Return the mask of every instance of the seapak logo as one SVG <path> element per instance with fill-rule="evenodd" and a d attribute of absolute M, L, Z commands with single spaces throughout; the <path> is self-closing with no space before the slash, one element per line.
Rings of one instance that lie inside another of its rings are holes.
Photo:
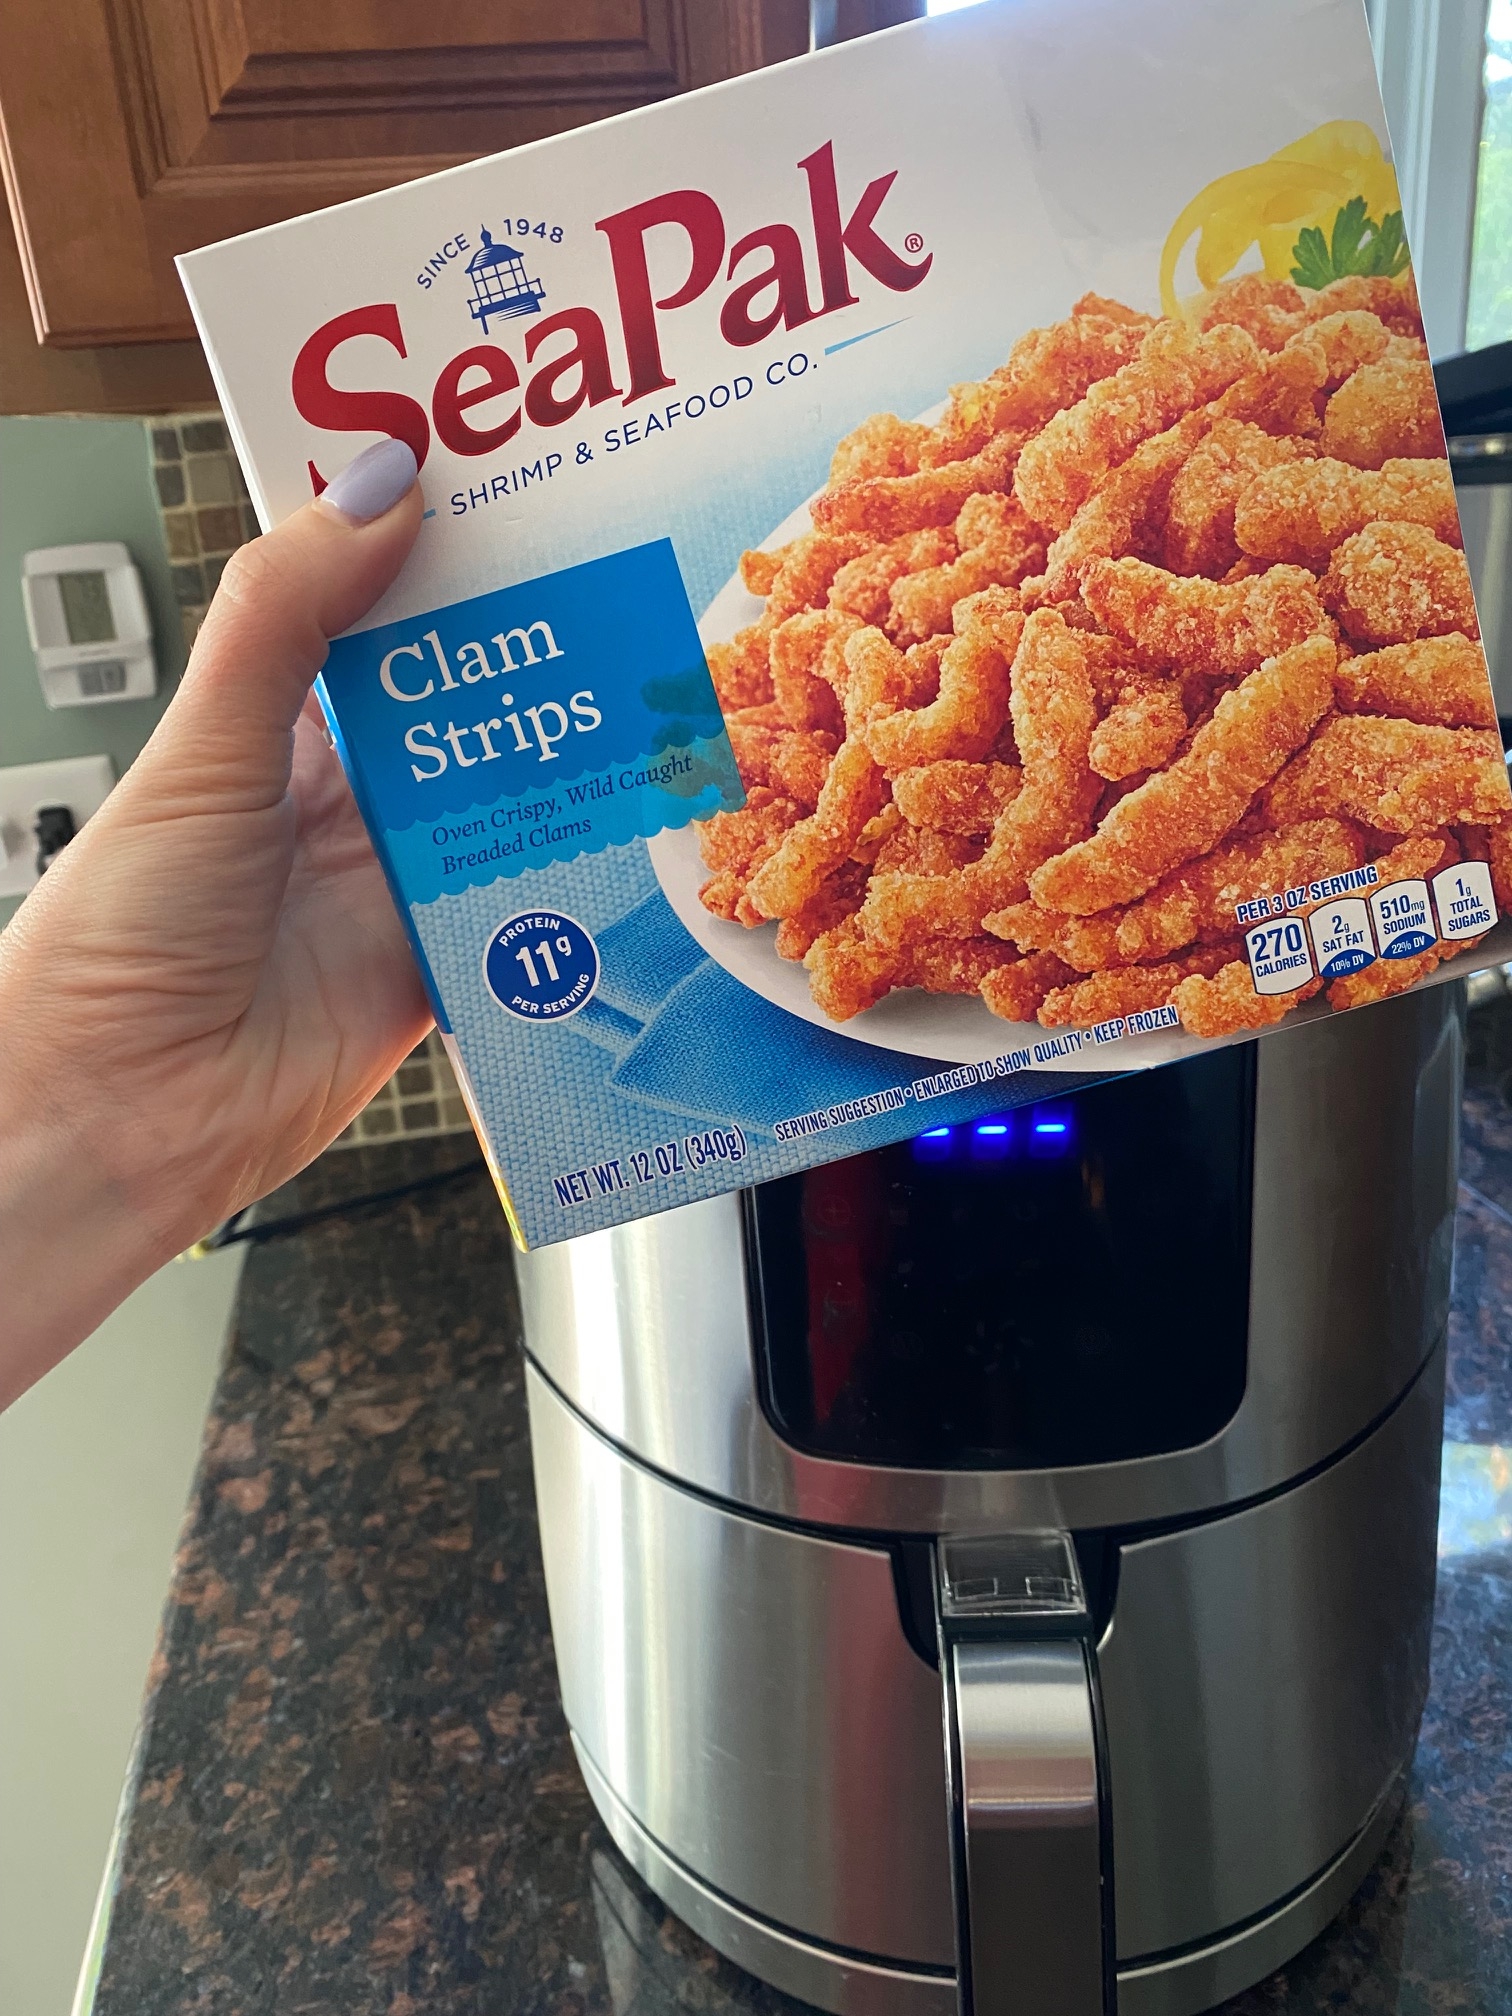
<path fill-rule="evenodd" d="M 895 294 L 911 293 L 929 274 L 934 260 L 918 231 L 908 231 L 897 250 L 877 221 L 899 171 L 871 179 L 847 215 L 840 195 L 833 144 L 828 142 L 796 164 L 807 182 L 808 239 L 787 220 L 763 224 L 729 244 L 725 215 L 713 197 L 694 188 L 673 190 L 596 221 L 607 243 L 616 308 L 608 323 L 593 306 L 572 306 L 532 320 L 521 345 L 523 361 L 497 341 L 478 341 L 448 360 L 435 379 L 427 405 L 392 386 L 353 391 L 331 384 L 331 365 L 344 345 L 360 337 L 377 338 L 404 361 L 409 355 L 399 308 L 393 301 L 358 306 L 326 322 L 303 345 L 292 369 L 294 406 L 309 425 L 330 432 L 382 432 L 408 442 L 423 465 L 434 433 L 446 449 L 462 457 L 490 455 L 516 436 L 526 421 L 538 429 L 559 428 L 587 409 L 615 399 L 627 406 L 677 384 L 663 357 L 664 320 L 704 302 L 723 280 L 717 326 L 725 344 L 740 350 L 860 303 L 856 285 L 868 280 Z M 518 250 L 484 235 L 488 251 L 499 254 L 499 316 L 536 316 L 546 296 Z M 686 258 L 686 277 L 664 294 L 653 281 L 648 243 L 655 233 L 660 272 L 678 240 Z M 491 317 L 476 286 L 471 311 L 486 333 Z M 308 472 L 317 493 L 326 482 L 312 460 Z"/>
<path fill-rule="evenodd" d="M 471 291 L 468 311 L 486 333 L 491 317 L 509 318 L 540 314 L 546 291 L 540 281 L 529 274 L 523 254 L 511 243 L 495 241 L 486 225 L 480 230 L 481 245 L 468 262 L 466 272 Z"/>

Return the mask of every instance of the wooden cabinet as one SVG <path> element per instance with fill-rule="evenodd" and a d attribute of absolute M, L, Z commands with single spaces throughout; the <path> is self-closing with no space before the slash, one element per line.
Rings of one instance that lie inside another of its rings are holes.
<path fill-rule="evenodd" d="M 0 203 L 0 415 L 88 414 L 153 415 L 214 407 L 216 395 L 208 364 L 198 343 L 189 341 L 61 349 L 37 342 L 21 262 L 8 214 Z"/>
<path fill-rule="evenodd" d="M 809 0 L 2 0 L 0 15 L 0 154 L 37 338 L 50 348 L 155 343 L 190 337 L 193 329 L 172 262 L 176 253 L 790 56 L 809 46 Z"/>

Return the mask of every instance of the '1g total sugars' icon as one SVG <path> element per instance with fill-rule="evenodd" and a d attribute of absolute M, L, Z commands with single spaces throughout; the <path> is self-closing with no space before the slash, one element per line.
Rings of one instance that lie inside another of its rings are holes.
<path fill-rule="evenodd" d="M 1308 921 L 1318 975 L 1328 982 L 1356 972 L 1374 963 L 1376 957 L 1366 903 L 1358 898 L 1347 898 L 1315 909 Z"/>
<path fill-rule="evenodd" d="M 1405 959 L 1431 949 L 1436 937 L 1426 881 L 1410 879 L 1390 884 L 1375 891 L 1369 899 L 1369 907 L 1381 956 L 1386 959 Z"/>
<path fill-rule="evenodd" d="M 1257 925 L 1246 934 L 1245 945 L 1256 993 L 1262 995 L 1290 994 L 1312 977 L 1312 961 L 1302 924 L 1294 918 L 1287 921 Z"/>
<path fill-rule="evenodd" d="M 1442 870 L 1433 878 L 1433 896 L 1441 937 L 1451 941 L 1476 937 L 1496 924 L 1498 914 L 1489 866 L 1483 862 L 1470 861 Z"/>

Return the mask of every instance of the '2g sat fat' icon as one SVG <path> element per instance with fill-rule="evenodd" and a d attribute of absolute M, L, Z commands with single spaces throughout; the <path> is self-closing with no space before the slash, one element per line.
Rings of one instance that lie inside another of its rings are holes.
<path fill-rule="evenodd" d="M 593 996 L 600 976 L 600 960 L 594 939 L 577 920 L 551 909 L 520 912 L 501 923 L 491 935 L 483 959 L 483 975 L 488 989 L 501 1008 L 518 1019 L 542 1024 L 562 1021 L 577 1013 Z"/>
<path fill-rule="evenodd" d="M 1367 906 L 1361 899 L 1351 897 L 1327 904 L 1314 911 L 1308 921 L 1317 973 L 1326 982 L 1360 971 L 1375 962 L 1376 955 Z"/>

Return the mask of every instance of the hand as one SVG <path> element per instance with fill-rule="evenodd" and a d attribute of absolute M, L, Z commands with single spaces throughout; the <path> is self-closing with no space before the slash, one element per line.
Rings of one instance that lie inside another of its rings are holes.
<path fill-rule="evenodd" d="M 403 930 L 309 689 L 332 637 L 359 620 L 398 573 L 421 524 L 413 454 L 389 441 L 361 455 L 319 499 L 231 558 L 175 697 L 136 764 L 44 877 L 0 939 L 0 1407 L 81 1339 L 140 1279 L 224 1218 L 294 1174 L 333 1139 L 427 1030 L 430 1013 Z"/>

